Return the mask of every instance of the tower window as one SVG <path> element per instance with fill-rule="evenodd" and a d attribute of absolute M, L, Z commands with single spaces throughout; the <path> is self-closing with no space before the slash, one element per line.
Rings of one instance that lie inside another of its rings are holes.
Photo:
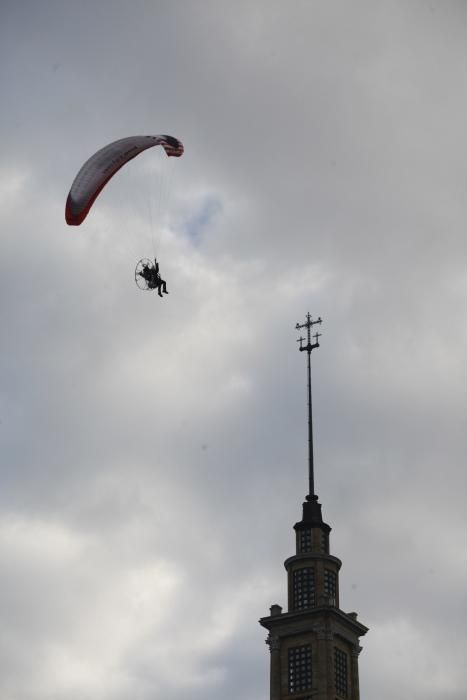
<path fill-rule="evenodd" d="M 314 569 L 306 567 L 293 571 L 293 610 L 299 610 L 315 606 L 315 596 Z"/>
<path fill-rule="evenodd" d="M 299 530 L 299 552 L 303 553 L 306 552 L 310 552 L 312 549 L 312 536 L 311 529 Z"/>
<path fill-rule="evenodd" d="M 330 597 L 335 599 L 337 592 L 337 577 L 335 572 L 329 569 L 325 569 L 324 574 L 324 586 L 325 594 Z"/>
<path fill-rule="evenodd" d="M 347 661 L 347 654 L 338 648 L 334 648 L 334 660 L 335 682 L 336 693 L 343 698 L 348 698 L 348 693 L 347 688 L 348 684 Z"/>
<path fill-rule="evenodd" d="M 328 534 L 323 531 L 321 531 L 321 551 L 325 553 L 328 553 Z"/>
<path fill-rule="evenodd" d="M 289 693 L 300 693 L 311 689 L 312 685 L 312 656 L 311 645 L 306 645 L 295 647 L 288 649 L 288 687 Z"/>

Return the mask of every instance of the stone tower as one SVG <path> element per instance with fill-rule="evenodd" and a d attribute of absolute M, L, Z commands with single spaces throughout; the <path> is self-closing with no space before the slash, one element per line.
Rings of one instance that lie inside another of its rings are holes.
<path fill-rule="evenodd" d="M 300 338 L 300 349 L 308 352 L 309 479 L 310 490 L 303 505 L 302 519 L 294 525 L 296 544 L 295 553 L 284 562 L 287 573 L 288 604 L 286 613 L 277 603 L 271 606 L 269 616 L 260 619 L 260 624 L 270 632 L 266 641 L 270 649 L 270 700 L 359 700 L 358 656 L 360 651 L 359 640 L 368 630 L 357 618 L 357 612 L 346 613 L 340 609 L 339 596 L 339 572 L 342 562 L 330 553 L 329 534 L 332 528 L 323 521 L 321 507 L 314 491 L 310 363 L 311 350 L 319 346 L 318 339 L 319 334 L 314 335 L 315 343 L 311 344 L 310 329 L 316 323 L 321 323 L 321 319 L 313 321 L 308 313 L 306 323 L 301 326 L 297 324 L 297 329 L 307 327 L 308 345 L 303 345 L 304 338 Z"/>

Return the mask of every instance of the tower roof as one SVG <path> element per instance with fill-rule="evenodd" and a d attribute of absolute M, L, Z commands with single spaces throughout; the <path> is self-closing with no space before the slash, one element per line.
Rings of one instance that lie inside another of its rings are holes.
<path fill-rule="evenodd" d="M 305 529 L 307 527 L 318 527 L 327 532 L 328 534 L 331 530 L 331 527 L 323 521 L 321 508 L 322 508 L 321 504 L 318 502 L 318 498 L 317 494 L 312 496 L 307 496 L 306 500 L 303 504 L 303 511 L 302 520 L 298 522 L 294 525 L 294 529 L 297 530 Z"/>

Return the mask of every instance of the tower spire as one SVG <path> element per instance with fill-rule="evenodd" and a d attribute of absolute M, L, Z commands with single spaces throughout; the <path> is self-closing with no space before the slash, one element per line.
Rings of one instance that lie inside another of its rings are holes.
<path fill-rule="evenodd" d="M 307 352 L 308 381 L 309 493 L 303 503 L 303 517 L 293 527 L 295 531 L 295 553 L 283 562 L 287 573 L 287 611 L 277 604 L 271 606 L 269 615 L 260 619 L 260 623 L 269 633 L 266 641 L 270 650 L 270 700 L 359 700 L 358 657 L 360 650 L 359 640 L 369 629 L 359 621 L 355 612 L 346 613 L 340 608 L 339 575 L 342 561 L 330 553 L 330 526 L 323 521 L 320 504 L 314 491 L 313 468 L 312 413 L 310 356 L 313 349 L 319 347 L 319 333 L 311 334 L 312 327 L 322 322 L 320 316 L 314 321 L 308 312 L 305 323 L 296 325 L 296 330 L 307 329 L 306 337 L 299 337 L 300 350 Z"/>
<path fill-rule="evenodd" d="M 297 341 L 300 345 L 299 351 L 307 351 L 307 385 L 308 407 L 308 466 L 309 492 L 307 498 L 308 501 L 315 500 L 316 496 L 314 490 L 314 466 L 313 443 L 312 420 L 312 404 L 311 381 L 311 365 L 310 358 L 312 350 L 319 347 L 318 339 L 322 334 L 316 332 L 313 336 L 315 342 L 312 344 L 311 328 L 316 324 L 322 324 L 321 317 L 313 321 L 309 311 L 306 316 L 306 322 L 302 324 L 296 323 L 295 330 L 307 329 L 307 335 L 306 339 L 301 336 Z M 302 344 L 307 340 L 307 345 Z"/>

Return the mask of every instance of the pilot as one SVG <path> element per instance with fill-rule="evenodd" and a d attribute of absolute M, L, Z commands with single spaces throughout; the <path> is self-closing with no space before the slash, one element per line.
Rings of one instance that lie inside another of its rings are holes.
<path fill-rule="evenodd" d="M 161 278 L 159 270 L 159 264 L 156 258 L 154 258 L 154 266 L 151 271 L 152 277 L 149 286 L 153 289 L 157 288 L 159 297 L 162 297 L 163 293 L 168 294 L 166 286 L 166 281 Z"/>

